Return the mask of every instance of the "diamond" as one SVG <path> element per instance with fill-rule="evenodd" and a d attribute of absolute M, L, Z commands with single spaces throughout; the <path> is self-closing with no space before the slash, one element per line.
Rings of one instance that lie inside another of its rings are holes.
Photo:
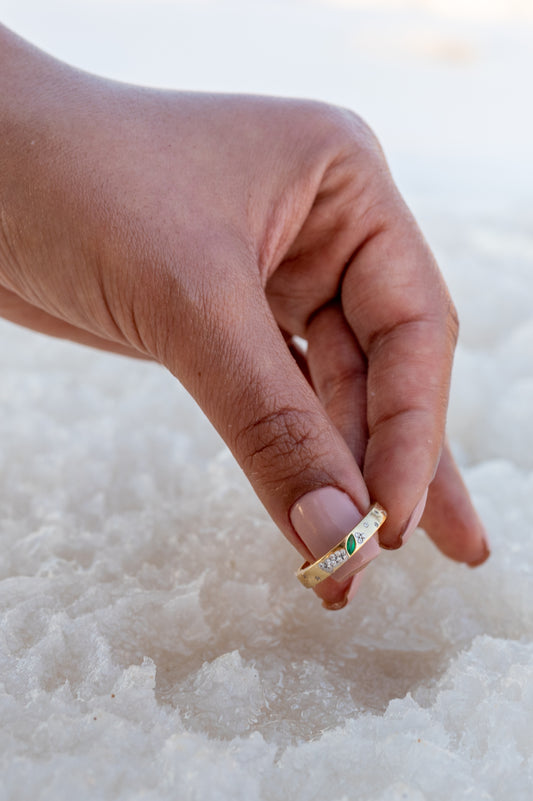
<path fill-rule="evenodd" d="M 355 534 L 358 543 L 361 544 L 365 541 L 365 534 L 358 532 Z"/>
<path fill-rule="evenodd" d="M 337 568 L 348 556 L 347 552 L 342 548 L 340 548 L 321 561 L 318 565 L 319 568 L 327 572 L 331 572 Z M 355 542 L 354 544 L 354 550 L 355 548 Z"/>

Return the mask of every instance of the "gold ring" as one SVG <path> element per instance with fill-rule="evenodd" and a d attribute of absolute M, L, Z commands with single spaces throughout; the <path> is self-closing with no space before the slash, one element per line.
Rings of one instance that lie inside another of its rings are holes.
<path fill-rule="evenodd" d="M 325 554 L 312 564 L 305 562 L 296 573 L 298 580 L 307 588 L 314 588 L 322 581 L 329 577 L 351 558 L 376 533 L 387 518 L 387 511 L 379 504 L 375 502 L 370 509 L 367 515 L 338 543 Z"/>

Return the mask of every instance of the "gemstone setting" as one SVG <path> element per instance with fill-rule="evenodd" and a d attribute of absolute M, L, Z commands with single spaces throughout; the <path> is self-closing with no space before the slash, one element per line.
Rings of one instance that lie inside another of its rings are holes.
<path fill-rule="evenodd" d="M 348 532 L 340 543 L 332 548 L 329 552 L 312 564 L 305 562 L 296 574 L 299 581 L 306 587 L 314 587 L 333 573 L 376 533 L 375 532 L 387 518 L 387 512 L 378 504 L 374 504 L 367 515 L 355 528 Z"/>
<path fill-rule="evenodd" d="M 348 557 L 348 553 L 344 548 L 340 548 L 330 554 L 323 560 L 319 563 L 319 567 L 323 570 L 327 572 L 331 572 L 343 563 Z"/>

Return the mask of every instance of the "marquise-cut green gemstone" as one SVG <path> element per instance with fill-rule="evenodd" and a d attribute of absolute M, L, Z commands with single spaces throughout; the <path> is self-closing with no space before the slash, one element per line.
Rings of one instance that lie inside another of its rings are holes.
<path fill-rule="evenodd" d="M 356 545 L 355 540 L 354 534 L 350 534 L 346 543 L 346 549 L 349 555 L 351 555 L 354 553 Z"/>

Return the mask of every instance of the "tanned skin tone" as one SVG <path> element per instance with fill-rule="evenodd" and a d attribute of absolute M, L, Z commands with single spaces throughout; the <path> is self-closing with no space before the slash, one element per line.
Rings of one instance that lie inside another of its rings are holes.
<path fill-rule="evenodd" d="M 290 524 L 290 506 L 308 491 L 330 485 L 346 491 L 362 511 L 377 499 L 390 513 L 379 537 L 382 547 L 397 548 L 410 516 L 429 486 L 422 525 L 441 552 L 455 560 L 476 565 L 488 556 L 482 527 L 444 438 L 451 366 L 458 328 L 455 309 L 432 254 L 393 181 L 375 134 L 354 112 L 317 102 L 261 97 L 159 91 L 113 82 L 74 69 L 48 56 L 0 26 L 0 314 L 19 325 L 109 351 L 160 362 L 187 388 L 227 443 L 275 523 L 306 560 L 313 557 Z M 342 599 L 351 584 L 328 578 L 314 591 L 331 604 Z M 307 354 L 295 360 L 287 344 L 296 335 L 308 341 Z"/>

